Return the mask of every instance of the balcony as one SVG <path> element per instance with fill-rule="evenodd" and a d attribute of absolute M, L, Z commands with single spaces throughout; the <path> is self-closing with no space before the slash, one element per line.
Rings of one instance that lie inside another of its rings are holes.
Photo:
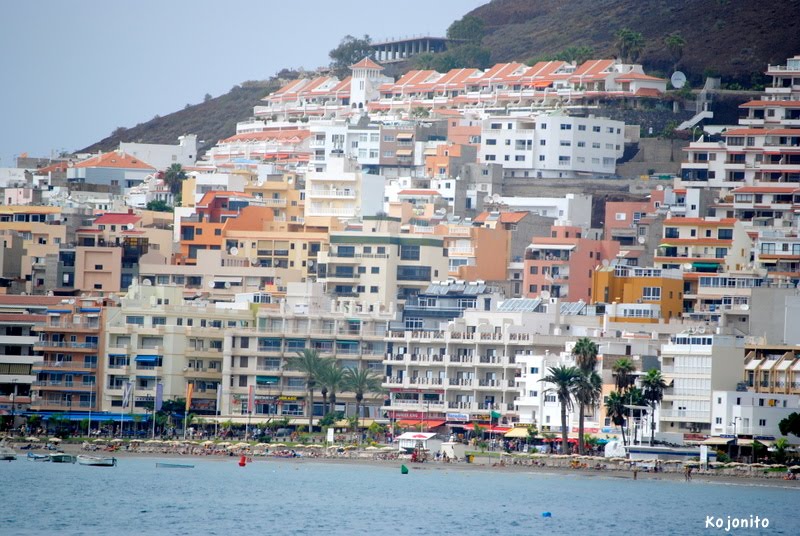
<path fill-rule="evenodd" d="M 474 256 L 475 252 L 475 248 L 471 246 L 458 246 L 452 247 L 447 248 L 449 256 L 470 256 L 468 257 Z"/>
<path fill-rule="evenodd" d="M 52 332 L 66 331 L 71 332 L 79 331 L 88 332 L 92 332 L 99 331 L 101 327 L 98 318 L 98 322 L 89 322 L 83 321 L 75 322 L 60 320 L 62 321 L 56 321 L 54 320 L 48 323 L 36 326 L 35 331 Z"/>
<path fill-rule="evenodd" d="M 711 417 L 711 412 L 709 411 L 671 410 L 661 410 L 660 415 L 660 420 L 669 420 L 671 419 L 683 421 L 709 422 Z"/>
<path fill-rule="evenodd" d="M 39 340 L 34 343 L 34 348 L 43 350 L 52 349 L 63 349 L 65 348 L 80 351 L 90 351 L 97 350 L 98 346 L 97 343 L 84 343 L 60 341 L 55 341 Z"/>
<path fill-rule="evenodd" d="M 97 404 L 91 404 L 87 401 L 83 402 L 77 401 L 65 401 L 60 399 L 55 400 L 40 399 L 30 405 L 32 410 L 41 411 L 56 410 L 54 411 L 72 410 L 89 411 L 90 409 L 93 411 L 99 411 Z"/>
<path fill-rule="evenodd" d="M 448 384 L 452 387 L 473 387 L 474 379 L 462 378 L 448 378 Z"/>
<path fill-rule="evenodd" d="M 448 357 L 447 363 L 454 365 L 471 365 L 475 362 L 473 356 L 469 356 L 463 355 L 460 356 L 456 355 L 452 355 Z"/>
<path fill-rule="evenodd" d="M 443 382 L 442 378 L 438 378 L 432 377 L 433 378 L 423 377 L 413 377 L 409 380 L 411 385 L 434 386 L 442 386 Z"/>
<path fill-rule="evenodd" d="M 46 360 L 34 362 L 31 367 L 35 370 L 47 370 L 68 371 L 72 371 L 95 372 L 97 369 L 97 363 L 89 363 L 77 361 L 59 361 Z"/>
<path fill-rule="evenodd" d="M 37 381 L 32 382 L 32 387 L 36 387 L 39 391 L 48 390 L 65 390 L 87 392 L 96 390 L 95 384 L 87 384 L 71 381 L 52 381 L 48 380 L 44 381 L 37 380 Z"/>
<path fill-rule="evenodd" d="M 307 198 L 333 198 L 356 199 L 356 192 L 349 189 L 315 189 L 313 190 L 307 190 L 306 193 Z"/>

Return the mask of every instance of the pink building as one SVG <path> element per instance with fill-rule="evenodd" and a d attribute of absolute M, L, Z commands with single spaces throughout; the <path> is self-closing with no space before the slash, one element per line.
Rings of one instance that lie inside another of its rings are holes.
<path fill-rule="evenodd" d="M 582 300 L 588 302 L 592 299 L 592 271 L 605 260 L 611 261 L 619 254 L 620 246 L 618 242 L 611 240 L 596 240 L 582 237 L 582 228 L 557 224 L 551 227 L 551 237 L 534 237 L 525 254 L 523 284 L 525 296 L 536 297 L 543 291 L 548 291 L 551 297 L 559 297 L 569 301 Z"/>

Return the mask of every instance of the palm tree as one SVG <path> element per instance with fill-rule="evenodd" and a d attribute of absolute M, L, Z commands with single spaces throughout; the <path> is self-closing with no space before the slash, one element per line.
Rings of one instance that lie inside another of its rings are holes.
<path fill-rule="evenodd" d="M 572 351 L 572 353 L 575 358 L 577 366 L 584 372 L 587 373 L 595 369 L 597 362 L 597 357 L 599 349 L 597 344 L 587 337 L 583 337 L 577 341 Z"/>
<path fill-rule="evenodd" d="M 555 387 L 547 389 L 547 392 L 555 393 L 558 401 L 561 406 L 561 427 L 562 437 L 561 452 L 566 453 L 568 440 L 567 417 L 567 411 L 573 408 L 573 390 L 581 375 L 580 371 L 577 367 L 565 366 L 549 367 L 549 374 L 540 381 L 553 384 Z"/>
<path fill-rule="evenodd" d="M 654 440 L 654 433 L 655 427 L 654 414 L 656 406 L 660 404 L 664 395 L 664 390 L 668 387 L 663 378 L 659 370 L 653 369 L 646 374 L 642 380 L 642 384 L 644 397 L 652 408 L 651 413 L 651 445 Z"/>
<path fill-rule="evenodd" d="M 635 366 L 631 360 L 627 358 L 620 358 L 612 366 L 612 374 L 614 375 L 616 388 L 618 392 L 623 393 L 627 391 L 633 383 L 633 378 L 632 374 L 635 370 Z"/>
<path fill-rule="evenodd" d="M 641 33 L 632 30 L 628 28 L 622 28 L 615 33 L 616 40 L 615 44 L 618 50 L 620 58 L 625 62 L 635 62 L 644 48 L 644 39 Z"/>
<path fill-rule="evenodd" d="M 679 63 L 682 57 L 684 48 L 686 44 L 686 41 L 680 32 L 675 31 L 664 38 L 664 43 L 674 60 L 673 69 L 677 69 Z"/>
<path fill-rule="evenodd" d="M 360 407 L 365 395 L 382 392 L 381 382 L 383 378 L 374 372 L 366 368 L 346 368 L 344 375 L 344 389 L 355 394 L 356 404 L 356 424 L 360 414 Z"/>
<path fill-rule="evenodd" d="M 186 175 L 182 168 L 181 164 L 175 163 L 170 166 L 164 173 L 163 179 L 165 184 L 173 195 L 177 195 L 180 193 L 182 186 L 182 182 L 186 179 Z"/>
<path fill-rule="evenodd" d="M 617 426 L 621 427 L 623 441 L 623 445 L 627 444 L 625 433 L 626 414 L 625 401 L 622 395 L 616 391 L 612 391 L 606 398 L 605 404 L 606 414 L 609 419 Z"/>
<path fill-rule="evenodd" d="M 298 355 L 289 359 L 286 366 L 290 370 L 297 370 L 306 374 L 306 385 L 308 392 L 308 404 L 309 434 L 313 429 L 313 416 L 314 394 L 320 372 L 325 365 L 323 360 L 316 350 L 309 349 L 305 349 L 301 351 L 298 351 Z"/>
<path fill-rule="evenodd" d="M 593 371 L 588 373 L 583 372 L 576 382 L 573 387 L 573 396 L 579 407 L 579 428 L 578 432 L 579 450 L 580 455 L 584 453 L 584 427 L 585 409 L 588 407 L 593 408 L 599 403 L 602 390 L 602 380 L 596 372 Z"/>
<path fill-rule="evenodd" d="M 325 360 L 326 364 L 320 372 L 318 379 L 323 397 L 323 401 L 327 395 L 327 402 L 324 402 L 324 407 L 323 412 L 326 414 L 336 411 L 336 394 L 341 391 L 344 384 L 345 372 L 340 363 L 333 359 Z"/>

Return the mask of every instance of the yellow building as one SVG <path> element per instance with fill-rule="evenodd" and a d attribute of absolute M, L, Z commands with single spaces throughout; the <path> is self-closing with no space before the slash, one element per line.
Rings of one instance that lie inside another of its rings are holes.
<path fill-rule="evenodd" d="M 656 323 L 661 319 L 668 321 L 673 318 L 680 318 L 683 308 L 683 280 L 680 270 L 623 266 L 601 266 L 592 273 L 592 303 L 602 303 L 611 304 L 610 321 L 617 322 L 633 321 L 648 323 Z"/>
<path fill-rule="evenodd" d="M 58 255 L 60 245 L 66 241 L 66 226 L 62 224 L 61 211 L 60 207 L 36 206 L 0 206 L 0 231 L 15 231 L 22 237 L 25 254 L 21 257 L 20 277 L 29 281 L 26 291 L 33 292 L 41 291 L 45 285 L 45 260 L 48 255 Z"/>

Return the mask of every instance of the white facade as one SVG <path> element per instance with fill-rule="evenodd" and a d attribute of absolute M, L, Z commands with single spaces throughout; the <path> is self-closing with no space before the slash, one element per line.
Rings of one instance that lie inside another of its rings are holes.
<path fill-rule="evenodd" d="M 528 211 L 534 214 L 546 217 L 554 218 L 559 221 L 566 221 L 572 225 L 587 229 L 591 226 L 592 196 L 583 194 L 567 194 L 564 198 L 530 197 L 500 197 L 497 203 L 505 209 L 512 211 Z"/>
<path fill-rule="evenodd" d="M 379 126 L 354 126 L 343 120 L 314 121 L 309 128 L 311 133 L 310 146 L 309 170 L 319 172 L 325 171 L 329 159 L 344 156 L 358 161 L 362 168 L 377 167 L 379 163 L 380 149 L 380 131 Z"/>
<path fill-rule="evenodd" d="M 712 390 L 734 390 L 744 374 L 744 354 L 743 339 L 728 335 L 720 335 L 695 332 L 686 332 L 674 337 L 670 343 L 663 345 L 660 358 L 662 373 L 669 387 L 665 390 L 659 417 L 658 432 L 680 432 L 710 433 L 712 421 Z"/>
<path fill-rule="evenodd" d="M 779 429 L 779 422 L 791 413 L 800 411 L 800 395 L 792 395 L 731 391 L 714 391 L 712 395 L 712 421 L 711 432 L 714 436 L 727 435 L 740 435 L 764 436 L 768 438 L 783 437 Z"/>
<path fill-rule="evenodd" d="M 505 177 L 556 178 L 574 178 L 582 176 L 613 176 L 616 172 L 616 161 L 623 155 L 625 123 L 609 119 L 590 117 L 575 117 L 554 113 L 523 117 L 496 116 L 485 119 L 482 125 L 479 162 L 488 164 L 495 163 L 502 165 Z"/>
<path fill-rule="evenodd" d="M 384 178 L 377 175 L 366 175 L 362 173 L 356 161 L 349 158 L 330 158 L 324 172 L 308 172 L 305 177 L 305 219 L 316 217 L 334 217 L 350 219 L 377 214 L 383 210 Z"/>
<path fill-rule="evenodd" d="M 153 144 L 122 142 L 120 143 L 119 150 L 137 158 L 153 166 L 159 170 L 165 170 L 174 164 L 179 164 L 184 167 L 194 165 L 197 159 L 197 137 L 194 133 L 178 137 L 178 145 Z"/>

